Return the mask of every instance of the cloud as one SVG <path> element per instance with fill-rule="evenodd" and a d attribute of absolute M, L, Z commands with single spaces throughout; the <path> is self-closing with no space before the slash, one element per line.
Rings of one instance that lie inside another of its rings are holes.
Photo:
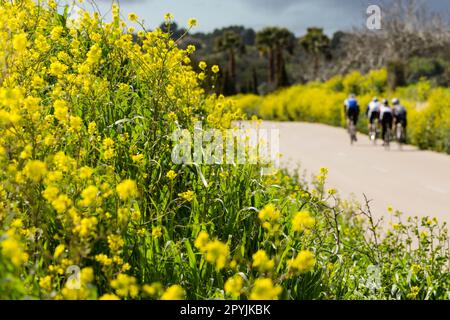
<path fill-rule="evenodd" d="M 151 28 L 160 24 L 165 12 L 171 12 L 175 15 L 176 21 L 182 25 L 191 17 L 199 18 L 200 24 L 196 31 L 211 31 L 215 28 L 236 24 L 252 27 L 259 30 L 267 26 L 280 26 L 289 28 L 298 35 L 303 34 L 308 26 L 322 27 L 329 34 L 342 29 L 347 30 L 354 26 L 359 26 L 363 24 L 366 16 L 366 8 L 370 4 L 395 1 L 393 0 L 122 0 L 120 3 L 125 15 L 129 12 L 135 12 L 144 19 Z M 450 0 L 418 0 L 423 2 L 431 8 L 440 12 L 450 8 Z M 106 11 L 112 0 L 99 0 L 102 8 Z"/>
<path fill-rule="evenodd" d="M 306 13 L 310 9 L 320 8 L 323 10 L 342 8 L 353 10 L 356 8 L 361 8 L 361 4 L 368 1 L 360 0 L 294 0 L 241 0 L 241 2 L 246 4 L 249 7 L 254 10 L 269 11 L 285 11 L 295 9 L 305 9 Z"/>

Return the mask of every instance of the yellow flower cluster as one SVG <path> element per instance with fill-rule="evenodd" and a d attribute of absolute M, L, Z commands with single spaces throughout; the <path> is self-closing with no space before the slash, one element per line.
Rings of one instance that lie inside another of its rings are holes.
<path fill-rule="evenodd" d="M 116 279 L 112 280 L 111 282 L 111 286 L 119 297 L 129 297 L 134 298 L 138 296 L 139 292 L 139 287 L 135 278 L 131 276 L 129 276 L 125 274 L 119 274 Z"/>
<path fill-rule="evenodd" d="M 137 197 L 138 193 L 137 186 L 135 181 L 131 180 L 127 179 L 129 180 L 124 180 L 124 181 L 117 185 L 116 189 L 118 196 L 119 194 L 120 199 L 125 201 L 131 198 Z"/>
<path fill-rule="evenodd" d="M 281 287 L 273 284 L 272 280 L 268 278 L 261 278 L 256 280 L 251 291 L 249 298 L 251 300 L 277 300 L 279 296 L 283 291 Z"/>
<path fill-rule="evenodd" d="M 18 238 L 15 234 L 13 228 L 7 232 L 6 236 L 7 236 L 5 240 L 0 241 L 0 246 L 2 255 L 11 260 L 12 264 L 18 267 L 27 262 L 29 257 L 24 248 L 22 244 Z"/>
<path fill-rule="evenodd" d="M 244 282 L 243 278 L 239 275 L 235 275 L 227 280 L 225 283 L 224 288 L 225 292 L 235 298 L 238 298 L 241 294 Z"/>
<path fill-rule="evenodd" d="M 258 217 L 260 220 L 262 224 L 263 228 L 269 231 L 277 231 L 279 227 L 279 221 L 281 217 L 281 214 L 279 210 L 272 204 L 268 204 L 259 212 Z"/>
<path fill-rule="evenodd" d="M 309 211 L 304 210 L 299 212 L 295 213 L 292 219 L 292 227 L 294 231 L 298 232 L 302 232 L 310 229 L 313 228 L 316 222 L 314 218 L 311 215 Z"/>
<path fill-rule="evenodd" d="M 296 258 L 289 261 L 288 264 L 289 268 L 295 273 L 305 273 L 309 272 L 313 270 L 316 263 L 316 259 L 314 253 L 310 251 L 302 250 L 297 254 Z"/>
<path fill-rule="evenodd" d="M 177 173 L 175 171 L 171 170 L 167 172 L 166 177 L 170 179 L 170 180 L 174 180 L 177 176 Z"/>
<path fill-rule="evenodd" d="M 170 287 L 162 294 L 161 299 L 162 300 L 183 300 L 185 296 L 185 292 L 181 286 L 177 285 L 173 285 Z"/>
<path fill-rule="evenodd" d="M 227 244 L 225 244 L 218 240 L 211 240 L 208 235 L 205 231 L 201 231 L 198 236 L 195 242 L 195 247 L 204 254 L 205 260 L 215 265 L 217 270 L 223 269 L 226 265 L 227 260 L 229 255 L 229 248 Z"/>
<path fill-rule="evenodd" d="M 178 196 L 189 202 L 191 202 L 193 201 L 195 197 L 195 193 L 191 190 L 188 190 L 188 191 L 181 193 L 178 194 Z"/>
<path fill-rule="evenodd" d="M 264 250 L 260 250 L 253 254 L 253 262 L 252 266 L 258 269 L 260 273 L 261 272 L 266 272 L 271 271 L 274 267 L 274 260 L 269 258 Z"/>

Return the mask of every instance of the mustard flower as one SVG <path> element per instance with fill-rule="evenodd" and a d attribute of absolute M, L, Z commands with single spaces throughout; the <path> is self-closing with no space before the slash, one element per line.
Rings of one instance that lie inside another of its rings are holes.
<path fill-rule="evenodd" d="M 272 280 L 273 279 L 265 278 L 261 278 L 256 280 L 251 291 L 250 296 L 249 295 L 250 300 L 277 300 L 282 291 L 282 289 L 279 285 L 274 286 Z"/>
<path fill-rule="evenodd" d="M 185 296 L 185 293 L 182 287 L 178 285 L 173 285 L 167 289 L 163 294 L 161 297 L 161 300 L 183 300 Z"/>
<path fill-rule="evenodd" d="M 116 191 L 119 195 L 120 199 L 125 201 L 131 198 L 137 197 L 138 193 L 137 186 L 135 181 L 127 179 L 122 182 L 116 186 Z"/>

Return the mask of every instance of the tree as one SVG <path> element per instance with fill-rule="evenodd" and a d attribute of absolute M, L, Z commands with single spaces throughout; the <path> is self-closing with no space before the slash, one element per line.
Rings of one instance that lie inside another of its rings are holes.
<path fill-rule="evenodd" d="M 228 55 L 228 71 L 229 81 L 235 83 L 236 79 L 236 52 L 244 52 L 245 48 L 242 39 L 241 35 L 233 31 L 228 30 L 223 33 L 223 34 L 215 39 L 215 50 L 219 52 L 226 52 Z"/>
<path fill-rule="evenodd" d="M 171 34 L 170 35 L 170 36 L 173 40 L 177 40 L 181 38 L 186 32 L 187 30 L 183 28 L 179 28 L 178 24 L 175 22 L 168 23 L 166 22 L 162 22 L 159 27 L 163 32 Z"/>
<path fill-rule="evenodd" d="M 328 55 L 329 53 L 331 41 L 324 33 L 322 28 L 317 28 L 313 27 L 307 29 L 307 33 L 300 39 L 300 43 L 303 48 L 308 54 L 312 55 L 314 60 L 313 69 L 313 74 L 315 79 L 317 80 L 320 66 L 320 59 Z"/>
<path fill-rule="evenodd" d="M 363 72 L 386 67 L 390 61 L 407 61 L 414 57 L 420 57 L 447 58 L 450 51 L 450 20 L 442 13 L 437 13 L 430 10 L 425 1 L 417 0 L 392 0 L 383 7 L 382 24 L 382 30 L 370 30 L 366 27 L 365 23 L 342 38 L 342 55 L 334 65 L 333 73 L 346 73 L 353 69 L 358 69 Z"/>
<path fill-rule="evenodd" d="M 295 44 L 295 37 L 292 32 L 285 28 L 269 27 L 257 33 L 256 38 L 256 44 L 261 53 L 268 56 L 269 64 L 269 83 L 276 83 L 276 87 L 282 86 L 287 84 L 287 75 L 285 67 L 284 51 L 287 51 L 292 54 Z"/>
<path fill-rule="evenodd" d="M 404 86 L 406 84 L 405 75 L 405 68 L 404 63 L 400 60 L 392 60 L 387 62 L 388 82 L 389 89 L 393 91 L 398 87 L 400 86 Z"/>

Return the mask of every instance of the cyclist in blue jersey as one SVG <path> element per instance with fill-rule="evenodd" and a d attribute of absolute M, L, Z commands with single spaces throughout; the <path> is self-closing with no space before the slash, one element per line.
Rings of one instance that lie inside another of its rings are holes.
<path fill-rule="evenodd" d="M 360 110 L 359 104 L 354 94 L 351 94 L 348 99 L 346 99 L 344 104 L 345 112 L 348 121 L 349 120 L 353 120 L 354 124 L 356 125 L 358 121 Z"/>
<path fill-rule="evenodd" d="M 348 98 L 348 99 L 345 100 L 344 105 L 344 109 L 346 117 L 347 124 L 347 128 L 352 128 L 350 127 L 356 128 L 357 123 L 359 118 L 360 110 L 359 104 L 356 98 L 355 94 L 350 94 Z M 357 141 L 357 139 L 356 134 L 351 138 L 355 141 Z M 350 125 L 353 124 L 353 126 Z"/>

